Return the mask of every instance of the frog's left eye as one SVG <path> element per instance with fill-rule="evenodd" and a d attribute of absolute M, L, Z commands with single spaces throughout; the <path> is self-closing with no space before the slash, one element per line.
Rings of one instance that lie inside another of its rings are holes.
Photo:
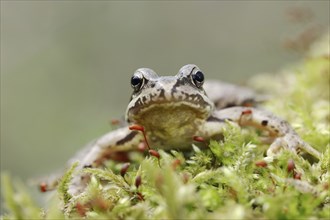
<path fill-rule="evenodd" d="M 144 82 L 144 79 L 142 75 L 138 74 L 134 74 L 131 79 L 131 85 L 134 90 L 134 91 L 138 91 L 142 86 Z"/>
<path fill-rule="evenodd" d="M 200 88 L 203 85 L 204 81 L 204 74 L 200 71 L 198 71 L 194 73 L 193 72 L 192 77 L 193 82 L 196 86 L 196 87 Z"/>

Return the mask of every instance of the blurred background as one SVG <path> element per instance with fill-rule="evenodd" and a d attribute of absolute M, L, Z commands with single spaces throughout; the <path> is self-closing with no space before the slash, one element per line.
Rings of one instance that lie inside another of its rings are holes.
<path fill-rule="evenodd" d="M 300 58 L 302 53 L 316 37 L 329 27 L 329 1 L 209 1 L 205 2 L 165 1 L 158 2 L 146 1 L 139 2 L 131 1 L 118 2 L 112 1 L 1 1 L 1 171 L 8 171 L 13 175 L 24 179 L 49 173 L 63 167 L 67 160 L 86 143 L 105 133 L 111 129 L 110 120 L 123 116 L 131 93 L 130 78 L 135 69 L 148 66 L 161 75 L 176 74 L 180 67 L 189 63 L 195 63 L 203 70 L 207 78 L 214 78 L 239 83 L 246 81 L 254 74 L 274 72 Z"/>

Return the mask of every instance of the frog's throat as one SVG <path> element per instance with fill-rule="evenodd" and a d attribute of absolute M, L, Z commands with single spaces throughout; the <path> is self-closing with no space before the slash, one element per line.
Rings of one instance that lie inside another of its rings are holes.
<path fill-rule="evenodd" d="M 170 147 L 184 147 L 188 143 L 192 142 L 192 138 L 201 127 L 205 120 L 209 115 L 209 111 L 205 109 L 192 108 L 191 106 L 180 103 L 173 103 L 169 104 L 163 103 L 162 104 L 154 105 L 141 109 L 137 115 L 137 116 L 131 118 L 132 122 L 140 125 L 144 127 L 147 134 L 149 140 L 151 144 L 157 147 L 163 148 Z"/>

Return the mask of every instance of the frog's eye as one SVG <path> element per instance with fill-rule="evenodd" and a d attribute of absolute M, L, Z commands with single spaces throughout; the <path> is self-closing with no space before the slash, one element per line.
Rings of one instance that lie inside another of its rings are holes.
<path fill-rule="evenodd" d="M 142 75 L 138 74 L 134 74 L 131 79 L 131 85 L 134 90 L 134 91 L 138 91 L 142 86 L 144 82 L 144 79 Z"/>
<path fill-rule="evenodd" d="M 196 86 L 196 87 L 200 88 L 203 85 L 204 81 L 204 74 L 200 71 L 198 71 L 194 73 L 193 72 L 192 77 L 193 82 Z"/>

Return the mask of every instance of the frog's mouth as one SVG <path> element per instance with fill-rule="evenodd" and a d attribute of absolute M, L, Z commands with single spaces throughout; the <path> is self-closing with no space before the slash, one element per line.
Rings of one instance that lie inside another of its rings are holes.
<path fill-rule="evenodd" d="M 170 124 L 174 127 L 180 126 L 182 124 L 190 123 L 197 119 L 204 120 L 209 117 L 211 111 L 213 106 L 208 105 L 204 106 L 198 103 L 187 102 L 182 100 L 177 102 L 159 101 L 142 105 L 137 108 L 135 107 L 127 110 L 127 121 L 132 123 L 136 123 L 145 126 L 145 124 L 160 124 L 156 122 L 161 122 L 161 124 Z"/>

